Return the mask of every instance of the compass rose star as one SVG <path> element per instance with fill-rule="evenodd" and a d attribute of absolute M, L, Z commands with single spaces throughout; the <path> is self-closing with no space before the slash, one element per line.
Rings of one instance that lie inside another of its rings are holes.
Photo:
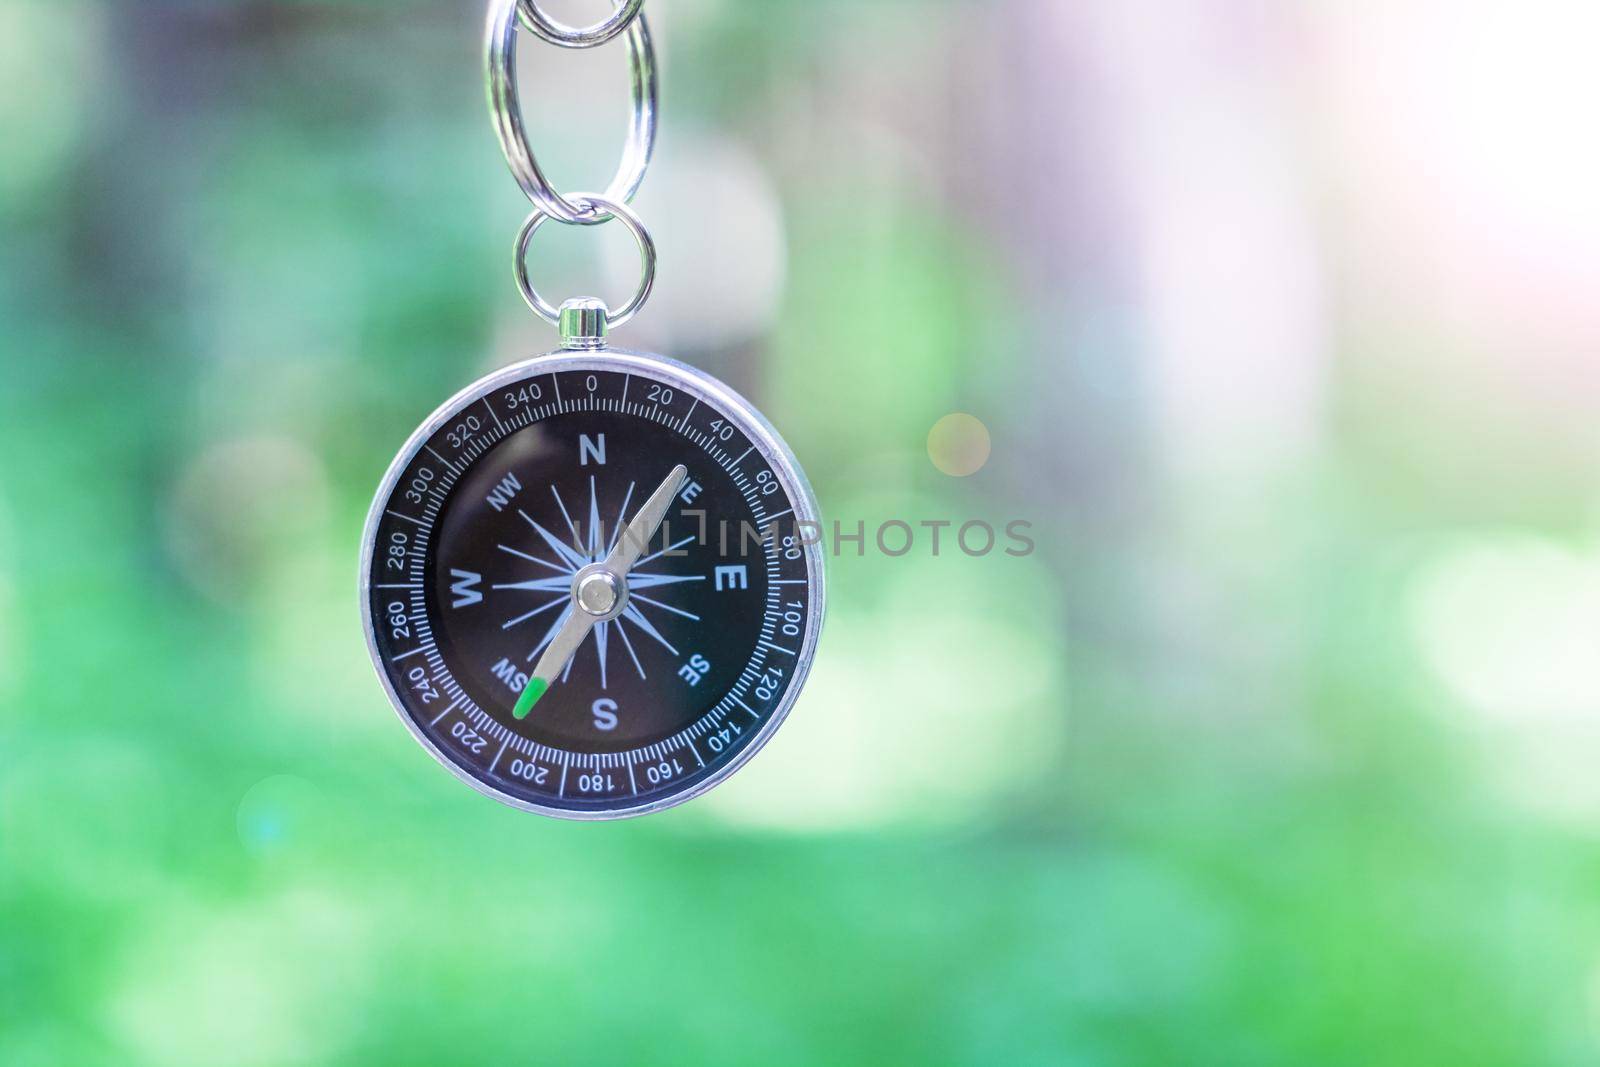
<path fill-rule="evenodd" d="M 524 719 L 558 676 L 564 683 L 570 678 L 577 651 L 590 631 L 594 631 L 601 690 L 608 687 L 609 624 L 614 620 L 641 677 L 644 671 L 620 623 L 623 615 L 677 656 L 676 651 L 637 607 L 628 602 L 627 576 L 639 565 L 646 546 L 661 525 L 687 477 L 687 468 L 679 464 L 641 507 L 631 523 L 619 529 L 608 544 L 600 520 L 597 479 L 591 474 L 587 540 L 583 539 L 554 483 L 551 490 L 574 541 L 569 548 L 524 511 L 518 513 L 572 571 L 571 604 L 553 629 L 527 659 L 538 660 L 514 708 L 515 718 Z M 640 597 L 641 602 L 699 622 L 698 616 L 650 598 Z M 513 625 L 561 604 L 561 597 L 507 624 Z M 522 588 L 550 590 L 546 579 L 514 584 Z M 622 515 L 634 491 L 631 484 L 625 498 Z M 649 558 L 654 559 L 671 551 L 670 547 Z M 656 581 L 651 587 L 670 583 Z"/>
<path fill-rule="evenodd" d="M 574 578 L 581 568 L 597 563 L 614 552 L 626 526 L 625 521 L 638 481 L 629 481 L 613 528 L 608 536 L 600 517 L 598 485 L 591 474 L 587 537 L 572 517 L 556 485 L 550 488 L 573 541 L 570 545 L 524 511 L 518 513 L 560 562 L 555 562 L 504 544 L 497 547 L 508 554 L 558 572 L 552 576 L 492 584 L 493 590 L 552 593 L 557 596 L 533 609 L 505 620 L 500 629 L 509 630 L 561 606 L 565 607 L 525 658 L 529 663 L 537 659 L 571 616 L 571 595 Z M 620 617 L 595 624 L 595 642 L 601 690 L 609 687 L 609 650 L 612 625 L 641 681 L 649 677 L 623 622 L 627 618 L 674 656 L 678 652 L 638 607 Z M 630 591 L 639 591 L 707 580 L 705 575 L 679 575 L 630 572 L 627 579 Z M 698 622 L 700 617 L 651 597 L 637 595 L 637 602 Z M 694 539 L 687 537 L 645 557 L 634 565 L 636 571 L 687 545 Z M 570 661 L 562 672 L 563 680 L 571 675 Z"/>

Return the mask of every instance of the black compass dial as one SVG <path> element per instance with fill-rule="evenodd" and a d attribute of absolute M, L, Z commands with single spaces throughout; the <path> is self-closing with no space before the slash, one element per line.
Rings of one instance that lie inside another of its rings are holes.
<path fill-rule="evenodd" d="M 412 732 L 453 769 L 501 800 L 554 813 L 596 817 L 654 810 L 694 795 L 727 774 L 758 747 L 787 711 L 811 661 L 820 620 L 820 568 L 815 509 L 802 477 L 772 433 L 735 395 L 693 371 L 650 358 L 604 353 L 546 358 L 485 380 L 435 417 L 396 467 L 369 524 L 367 607 L 375 660 Z M 607 611 L 592 616 L 576 590 L 581 577 L 609 567 Z M 659 491 L 670 501 L 654 530 L 635 529 L 647 500 Z M 577 623 L 582 637 L 568 657 L 561 635 Z M 631 536 L 636 560 L 619 564 L 619 547 Z"/>

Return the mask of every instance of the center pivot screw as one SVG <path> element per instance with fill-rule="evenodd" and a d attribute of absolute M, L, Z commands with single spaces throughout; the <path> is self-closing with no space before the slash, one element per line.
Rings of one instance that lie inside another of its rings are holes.
<path fill-rule="evenodd" d="M 620 581 L 612 574 L 606 571 L 595 571 L 585 576 L 579 581 L 576 591 L 577 604 L 588 614 L 599 617 L 606 616 L 614 610 L 621 595 Z"/>

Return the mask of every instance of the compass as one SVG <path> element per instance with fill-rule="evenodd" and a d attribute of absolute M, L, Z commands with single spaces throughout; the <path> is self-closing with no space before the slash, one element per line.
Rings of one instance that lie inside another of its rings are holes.
<path fill-rule="evenodd" d="M 555 352 L 485 377 L 443 405 L 402 448 L 377 493 L 364 535 L 362 603 L 369 648 L 383 684 L 406 727 L 443 765 L 478 790 L 518 808 L 577 819 L 616 818 L 661 810 L 699 795 L 737 770 L 771 737 L 791 708 L 812 663 L 823 614 L 823 565 L 816 503 L 797 461 L 766 420 L 734 391 L 702 372 L 662 357 L 605 349 Z"/>

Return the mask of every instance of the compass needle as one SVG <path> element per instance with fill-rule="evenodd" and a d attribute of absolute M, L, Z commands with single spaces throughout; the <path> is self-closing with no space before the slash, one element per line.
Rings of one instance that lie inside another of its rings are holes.
<path fill-rule="evenodd" d="M 566 608 L 555 620 L 536 646 L 525 657 L 526 662 L 533 662 L 546 646 L 554 639 L 556 635 L 565 624 L 572 610 L 569 603 Z"/>
<path fill-rule="evenodd" d="M 549 684 L 543 680 L 535 677 L 530 677 L 527 682 L 514 708 L 514 717 L 519 720 L 525 719 L 530 713 L 534 706 L 549 688 Z"/>
<path fill-rule="evenodd" d="M 596 617 L 584 611 L 575 610 L 569 615 L 543 653 L 529 678 L 528 685 L 514 707 L 514 713 L 518 719 L 526 718 L 536 701 L 541 698 L 566 667 L 596 622 Z M 537 688 L 532 698 L 527 697 L 527 688 Z"/>
<path fill-rule="evenodd" d="M 678 464 L 643 506 L 621 535 L 618 544 L 603 563 L 591 563 L 577 571 L 570 591 L 575 608 L 540 658 L 529 681 L 543 683 L 532 698 L 527 697 L 527 687 L 513 709 L 517 718 L 524 719 L 558 677 L 564 682 L 570 677 L 573 657 L 589 633 L 627 609 L 626 572 L 659 527 L 687 476 L 687 468 Z M 594 477 L 590 476 L 591 501 L 589 510 L 591 525 L 588 547 L 596 551 L 599 545 L 597 492 Z M 605 643 L 603 630 L 596 637 L 602 690 L 605 686 Z M 523 516 L 549 541 L 549 534 L 524 512 Z"/>
<path fill-rule="evenodd" d="M 663 521 L 688 474 L 686 466 L 678 465 L 669 474 L 666 479 L 647 500 L 635 517 L 622 532 L 618 543 L 606 560 L 606 565 L 613 573 L 625 574 L 634 567 Z"/>

